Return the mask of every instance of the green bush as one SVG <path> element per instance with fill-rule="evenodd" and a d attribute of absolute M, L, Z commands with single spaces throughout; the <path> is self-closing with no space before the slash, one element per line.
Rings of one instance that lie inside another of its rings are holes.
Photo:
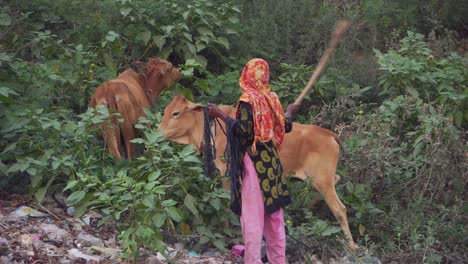
<path fill-rule="evenodd" d="M 201 168 L 201 161 L 195 156 L 193 148 L 189 146 L 182 147 L 174 146 L 163 139 L 161 132 L 154 124 L 160 123 L 161 115 L 147 112 L 147 117 L 140 119 L 140 123 L 135 126 L 142 130 L 143 137 L 135 139 L 132 142 L 144 145 L 144 154 L 134 161 L 116 166 L 97 167 L 90 170 L 80 170 L 70 178 L 64 191 L 71 190 L 72 192 L 68 197 L 68 204 L 75 207 L 75 213 L 77 217 L 89 209 L 97 210 L 104 215 L 101 224 L 110 219 L 114 220 L 120 231 L 121 245 L 126 249 L 125 254 L 136 256 L 140 247 L 144 246 L 162 253 L 165 245 L 163 238 L 166 233 L 172 236 L 164 238 L 172 241 L 175 239 L 191 245 L 196 249 L 200 249 L 210 242 L 223 251 L 229 238 L 234 238 L 239 234 L 232 229 L 224 227 L 227 222 L 238 226 L 238 221 L 234 215 L 226 210 L 230 196 L 226 190 L 217 188 L 213 181 L 204 177 Z"/>
<path fill-rule="evenodd" d="M 453 54 L 446 58 L 438 59 L 434 58 L 433 53 L 427 46 L 423 40 L 423 36 L 409 31 L 408 36 L 401 41 L 401 46 L 398 51 L 390 50 L 385 54 L 375 50 L 380 68 L 383 72 L 379 83 L 382 88 L 382 94 L 393 97 L 400 95 L 410 95 L 416 98 L 420 98 L 425 102 L 433 102 L 442 107 L 458 127 L 468 122 L 468 112 L 466 112 L 468 101 L 467 97 L 468 93 L 468 74 L 466 70 L 467 64 L 467 60 L 455 54 Z"/>

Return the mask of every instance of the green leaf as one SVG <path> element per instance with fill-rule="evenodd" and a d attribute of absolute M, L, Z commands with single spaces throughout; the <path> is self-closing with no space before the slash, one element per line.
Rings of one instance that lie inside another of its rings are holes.
<path fill-rule="evenodd" d="M 150 182 L 145 185 L 145 189 L 148 190 L 150 190 L 154 188 L 154 186 L 159 182 L 153 181 L 151 182 Z"/>
<path fill-rule="evenodd" d="M 2 95 L 6 97 L 9 97 L 9 95 L 19 95 L 11 89 L 7 87 L 3 87 L 5 86 L 1 87 L 0 88 L 0 95 Z M 1 52 L 0 55 L 1 57 Z"/>
<path fill-rule="evenodd" d="M 1 12 L 0 15 L 0 26 L 7 26 L 11 25 L 11 21 L 12 21 L 11 17 L 6 13 L 5 12 Z"/>
<path fill-rule="evenodd" d="M 165 208 L 165 209 L 167 213 L 170 218 L 177 222 L 181 222 L 181 217 L 176 208 L 174 207 L 169 207 Z"/>
<path fill-rule="evenodd" d="M 27 170 L 30 166 L 30 163 L 28 162 L 22 162 L 24 163 L 20 163 L 20 171 L 23 172 Z"/>
<path fill-rule="evenodd" d="M 191 162 L 200 163 L 200 160 L 195 156 L 188 156 L 183 159 L 185 162 Z"/>
<path fill-rule="evenodd" d="M 194 149 L 193 146 L 189 145 L 185 146 L 182 150 L 182 151 L 179 152 L 179 154 L 181 157 L 185 157 L 194 153 Z"/>
<path fill-rule="evenodd" d="M 198 243 L 202 245 L 207 243 L 207 241 L 208 243 L 210 239 L 206 236 L 202 236 L 198 242 Z"/>
<path fill-rule="evenodd" d="M 166 37 L 168 36 L 157 35 L 155 37 L 154 35 L 152 39 L 153 41 L 153 42 L 158 48 L 159 49 L 161 50 L 164 46 L 166 42 Z"/>
<path fill-rule="evenodd" d="M 191 42 L 186 42 L 186 45 L 188 49 L 191 54 L 191 55 L 196 54 L 197 50 L 194 44 L 190 43 Z"/>
<path fill-rule="evenodd" d="M 188 194 L 187 194 L 184 200 L 184 205 L 194 214 L 196 218 L 199 218 L 199 213 L 196 207 L 196 203 L 197 203 L 195 199 L 192 195 Z"/>
<path fill-rule="evenodd" d="M 16 148 L 16 142 L 12 144 L 11 144 L 6 147 L 2 153 L 3 154 L 12 150 Z"/>
<path fill-rule="evenodd" d="M 119 34 L 113 31 L 109 31 L 106 36 L 105 39 L 110 42 L 114 42 L 118 37 L 119 39 Z"/>
<path fill-rule="evenodd" d="M 206 68 L 207 64 L 207 59 L 204 57 L 200 55 L 196 55 L 195 57 L 194 55 L 194 60 L 200 65 L 204 68 Z"/>
<path fill-rule="evenodd" d="M 138 144 L 143 144 L 144 142 L 144 140 L 140 138 L 135 138 L 131 140 L 130 141 L 130 142 Z"/>
<path fill-rule="evenodd" d="M 219 198 L 215 198 L 210 200 L 210 204 L 217 210 L 218 210 L 218 212 L 221 207 L 221 202 Z"/>
<path fill-rule="evenodd" d="M 419 141 L 414 148 L 412 155 L 413 157 L 417 157 L 421 152 L 422 151 L 424 146 L 425 146 L 424 141 Z"/>
<path fill-rule="evenodd" d="M 12 60 L 14 57 L 14 55 L 3 52 L 0 52 L 0 61 L 7 62 L 13 61 Z"/>
<path fill-rule="evenodd" d="M 157 170 L 157 171 L 151 173 L 148 177 L 148 181 L 154 181 L 159 178 L 161 174 L 161 170 Z"/>
<path fill-rule="evenodd" d="M 161 228 L 164 224 L 166 220 L 166 215 L 161 213 L 158 213 L 153 216 L 152 220 L 154 224 L 157 228 Z"/>
<path fill-rule="evenodd" d="M 32 176 L 36 175 L 37 171 L 37 169 L 35 168 L 28 168 L 26 171 Z"/>
<path fill-rule="evenodd" d="M 85 202 L 82 202 L 78 204 L 74 207 L 74 217 L 80 217 L 85 213 L 89 206 L 96 202 L 93 200 L 89 200 Z M 85 198 L 88 199 L 90 198 Z"/>
<path fill-rule="evenodd" d="M 183 20 L 187 20 L 187 19 L 189 15 L 190 11 L 185 11 L 182 15 L 182 17 L 185 19 Z"/>
<path fill-rule="evenodd" d="M 363 236 L 366 229 L 364 225 L 360 224 L 359 225 L 359 232 L 361 236 Z"/>
<path fill-rule="evenodd" d="M 409 94 L 416 98 L 419 98 L 419 92 L 418 94 L 417 90 L 412 87 L 407 87 L 407 90 Z"/>
<path fill-rule="evenodd" d="M 162 26 L 161 29 L 168 35 L 172 35 L 171 32 L 172 34 L 172 30 L 176 27 L 173 25 L 170 25 L 166 26 Z"/>
<path fill-rule="evenodd" d="M 74 181 L 69 181 L 63 190 L 63 192 L 64 192 L 69 189 L 73 189 L 73 187 L 75 187 L 78 183 L 78 181 L 76 180 L 72 180 Z"/>
<path fill-rule="evenodd" d="M 40 203 L 44 200 L 45 195 L 50 186 L 55 179 L 55 176 L 52 176 L 48 181 L 46 185 L 46 186 L 40 188 L 35 192 L 35 196 L 36 200 Z"/>
<path fill-rule="evenodd" d="M 52 169 L 55 170 L 61 165 L 61 161 L 59 160 L 54 160 L 52 163 Z"/>
<path fill-rule="evenodd" d="M 7 171 L 7 173 L 9 173 L 16 172 L 20 170 L 20 163 L 16 163 L 12 165 L 12 167 L 11 165 Z"/>
<path fill-rule="evenodd" d="M 215 240 L 214 242 L 213 240 L 213 245 L 215 245 L 219 250 L 224 251 L 225 249 L 225 242 L 221 240 Z"/>
<path fill-rule="evenodd" d="M 158 54 L 158 58 L 159 57 L 163 59 L 167 59 L 169 55 L 173 52 L 173 48 L 171 47 L 163 47 L 165 48 L 161 48 Z"/>
<path fill-rule="evenodd" d="M 86 194 L 86 192 L 82 190 L 75 192 L 70 195 L 67 199 L 67 204 L 72 205 L 74 205 L 81 201 L 85 196 Z"/>
<path fill-rule="evenodd" d="M 197 30 L 201 36 L 208 36 L 215 37 L 213 33 L 210 28 L 204 27 L 200 27 L 198 28 L 197 29 Z"/>
<path fill-rule="evenodd" d="M 373 208 L 369 210 L 369 214 L 374 215 L 380 214 L 385 212 L 377 208 Z"/>
<path fill-rule="evenodd" d="M 176 205 L 177 203 L 176 201 L 172 199 L 167 199 L 169 200 L 165 200 L 161 202 L 161 205 L 164 207 L 168 207 Z"/>
<path fill-rule="evenodd" d="M 30 179 L 31 183 L 31 186 L 32 188 L 36 188 L 42 180 L 42 175 L 38 174 L 34 175 L 31 175 Z"/>
<path fill-rule="evenodd" d="M 142 203 L 149 208 L 154 208 L 155 206 L 155 195 L 151 194 L 149 195 L 148 195 L 143 199 Z"/>
<path fill-rule="evenodd" d="M 327 226 L 321 233 L 322 236 L 329 236 L 333 234 L 335 234 L 341 232 L 341 228 L 336 227 L 332 226 Z"/>
<path fill-rule="evenodd" d="M 109 215 L 104 217 L 97 223 L 97 227 L 100 227 L 104 224 L 111 219 L 111 215 L 110 217 Z"/>
<path fill-rule="evenodd" d="M 48 187 L 49 186 L 45 186 L 40 188 L 35 192 L 35 194 L 34 195 L 36 199 L 39 203 L 42 203 L 43 200 L 47 191 Z"/>
<path fill-rule="evenodd" d="M 146 30 L 140 34 L 141 40 L 142 40 L 144 45 L 146 46 L 151 38 L 151 32 L 148 30 Z"/>
<path fill-rule="evenodd" d="M 222 44 L 228 51 L 230 49 L 230 45 L 228 40 L 227 39 L 223 37 L 220 37 L 217 39 L 218 43 Z"/>
<path fill-rule="evenodd" d="M 184 33 L 186 32 L 182 33 L 187 40 L 191 42 L 192 40 L 192 35 L 188 33 Z"/>
<path fill-rule="evenodd" d="M 128 7 L 124 8 L 123 7 L 120 11 L 120 12 L 125 18 L 132 10 L 132 8 Z"/>

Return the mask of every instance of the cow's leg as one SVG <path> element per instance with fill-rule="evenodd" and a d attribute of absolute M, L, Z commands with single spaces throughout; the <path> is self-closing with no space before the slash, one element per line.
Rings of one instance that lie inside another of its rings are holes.
<path fill-rule="evenodd" d="M 115 129 L 111 128 L 109 129 L 107 129 L 105 136 L 105 141 L 108 148 L 110 154 L 116 158 L 119 159 L 121 159 L 120 144 L 118 139 L 117 138 L 117 137 L 119 133 L 113 133 Z"/>
<path fill-rule="evenodd" d="M 131 140 L 135 138 L 135 133 L 132 124 L 123 124 L 122 128 L 122 132 L 124 140 L 125 147 L 126 149 L 127 159 L 130 160 L 132 159 L 133 153 L 133 143 L 130 142 Z"/>
<path fill-rule="evenodd" d="M 132 103 L 132 101 L 128 95 L 129 94 L 122 93 L 116 96 L 117 107 L 118 111 L 123 119 L 123 121 L 120 125 L 121 132 L 123 137 L 124 143 L 126 150 L 126 155 L 128 160 L 131 160 L 133 156 L 133 145 L 130 141 L 135 138 L 135 131 L 133 127 L 137 120 L 137 116 L 136 112 L 135 107 Z"/>
<path fill-rule="evenodd" d="M 121 131 L 123 138 L 126 151 L 126 155 L 128 160 L 131 160 L 133 156 L 133 145 L 130 141 L 135 138 L 135 133 L 133 125 L 129 118 L 127 117 L 126 119 L 125 117 L 123 123 L 120 124 Z M 119 110 L 121 109 L 119 105 Z"/>
<path fill-rule="evenodd" d="M 106 120 L 103 123 L 101 129 L 103 137 L 108 149 L 109 153 L 114 157 L 118 159 L 122 158 L 121 157 L 120 131 L 119 127 L 116 121 L 115 123 L 113 118 L 112 118 L 108 124 Z"/>
<path fill-rule="evenodd" d="M 349 247 L 353 250 L 359 248 L 355 244 L 350 231 L 346 212 L 346 208 L 340 200 L 336 193 L 334 185 L 335 181 L 328 181 L 322 182 L 318 181 L 314 181 L 313 184 L 316 189 L 323 195 L 326 202 L 328 206 L 332 212 L 339 222 L 342 229 L 348 242 Z M 334 179 L 334 177 L 330 177 L 330 179 Z"/>

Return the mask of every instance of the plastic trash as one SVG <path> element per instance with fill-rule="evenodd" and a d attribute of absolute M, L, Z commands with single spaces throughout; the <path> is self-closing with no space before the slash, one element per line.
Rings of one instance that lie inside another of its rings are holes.
<path fill-rule="evenodd" d="M 31 217 L 43 217 L 47 216 L 47 214 L 40 212 L 34 209 L 27 206 L 20 206 L 15 210 L 15 214 L 20 217 L 30 216 Z"/>
<path fill-rule="evenodd" d="M 32 245 L 34 241 L 39 241 L 40 239 L 40 238 L 39 234 L 22 234 L 18 237 L 18 241 L 24 246 L 28 247 Z"/>
<path fill-rule="evenodd" d="M 66 212 L 69 216 L 73 216 L 74 214 L 74 207 L 68 207 L 66 211 Z"/>
<path fill-rule="evenodd" d="M 108 255 L 112 257 L 116 257 L 120 254 L 121 250 L 120 249 L 112 248 L 97 246 L 91 246 L 90 248 L 93 250 L 102 254 Z"/>
<path fill-rule="evenodd" d="M 196 257 L 200 255 L 194 251 L 190 251 L 189 254 L 190 257 Z"/>
<path fill-rule="evenodd" d="M 243 245 L 234 245 L 231 250 L 231 255 L 238 257 L 243 257 L 245 248 Z"/>
<path fill-rule="evenodd" d="M 99 262 L 100 260 L 100 258 L 96 256 L 88 255 L 81 253 L 78 249 L 74 248 L 69 250 L 68 249 L 69 256 L 71 256 L 73 258 L 79 258 L 84 259 L 88 262 L 92 261 Z"/>
<path fill-rule="evenodd" d="M 83 221 L 85 223 L 90 226 L 94 228 L 97 228 L 98 223 L 102 218 L 102 216 L 101 215 L 96 213 L 92 211 L 90 211 L 83 215 L 81 218 Z"/>

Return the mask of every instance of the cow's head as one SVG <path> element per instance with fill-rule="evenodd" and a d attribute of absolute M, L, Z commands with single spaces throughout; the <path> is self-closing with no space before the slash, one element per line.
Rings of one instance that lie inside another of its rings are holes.
<path fill-rule="evenodd" d="M 165 109 L 163 119 L 160 125 L 160 128 L 163 132 L 163 136 L 168 140 L 183 144 L 193 144 L 197 149 L 200 142 L 198 142 L 201 138 L 203 126 L 203 106 L 192 102 L 188 100 L 182 95 L 179 95 L 174 97 L 170 104 Z"/>
<path fill-rule="evenodd" d="M 168 61 L 157 58 L 154 58 L 146 63 L 140 62 L 138 61 L 132 64 L 138 69 L 138 71 L 145 76 L 146 81 L 146 85 L 145 90 L 152 106 L 158 98 L 162 90 L 168 87 L 180 78 L 180 71 L 176 68 Z"/>

